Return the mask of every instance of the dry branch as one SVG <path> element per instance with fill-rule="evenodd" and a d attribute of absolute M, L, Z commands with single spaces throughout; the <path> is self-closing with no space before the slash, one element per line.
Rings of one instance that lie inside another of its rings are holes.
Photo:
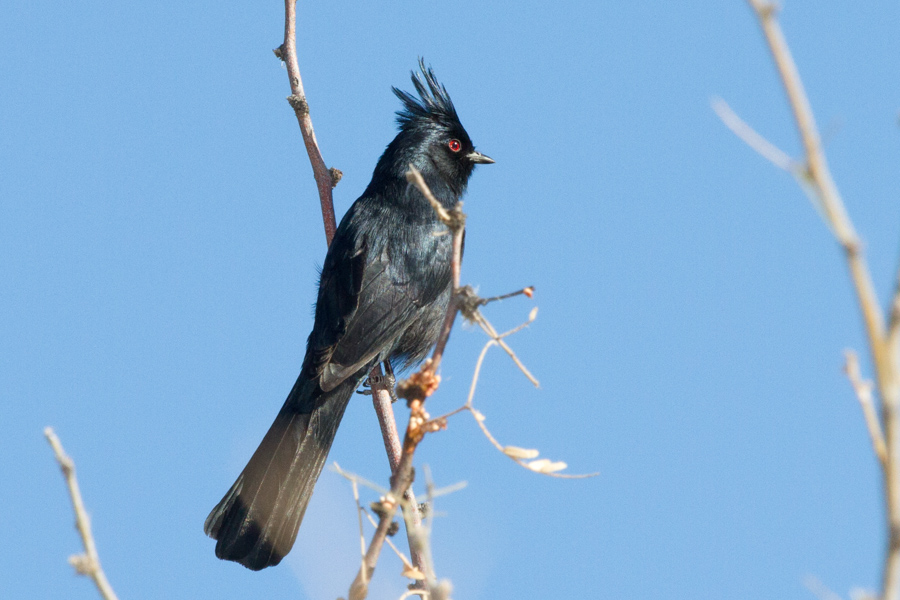
<path fill-rule="evenodd" d="M 104 600 L 118 600 L 102 569 L 90 525 L 90 519 L 83 502 L 76 476 L 74 462 L 65 452 L 58 438 L 52 428 L 46 427 L 44 434 L 53 450 L 57 461 L 61 469 L 69 491 L 76 518 L 76 527 L 82 540 L 85 553 L 71 556 L 69 562 L 79 574 L 89 576 L 93 581 Z"/>

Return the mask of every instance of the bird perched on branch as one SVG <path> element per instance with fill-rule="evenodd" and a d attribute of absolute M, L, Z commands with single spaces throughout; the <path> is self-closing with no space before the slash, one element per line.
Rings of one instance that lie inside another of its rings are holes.
<path fill-rule="evenodd" d="M 400 369 L 423 360 L 437 339 L 451 294 L 451 237 L 437 219 L 431 206 L 405 176 L 410 164 L 418 169 L 437 199 L 449 210 L 459 201 L 476 164 L 494 163 L 492 159 L 476 151 L 445 88 L 420 58 L 420 73 L 413 72 L 412 81 L 418 96 L 392 88 L 404 106 L 397 114 L 399 132 L 377 162 L 370 184 L 344 216 L 329 247 L 320 276 L 314 323 L 301 372 L 269 431 L 227 494 L 206 518 L 204 531 L 216 541 L 216 556 L 258 570 L 278 564 L 290 550 L 348 402 L 374 365 L 384 361 Z"/>

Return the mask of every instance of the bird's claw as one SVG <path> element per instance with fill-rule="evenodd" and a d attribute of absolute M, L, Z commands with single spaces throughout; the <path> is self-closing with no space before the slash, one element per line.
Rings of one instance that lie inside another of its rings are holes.
<path fill-rule="evenodd" d="M 357 393 L 363 395 L 372 395 L 373 393 L 372 388 L 377 386 L 388 391 L 390 395 L 392 403 L 396 402 L 398 398 L 395 391 L 395 387 L 396 381 L 393 373 L 388 373 L 378 376 L 370 376 L 365 379 L 362 384 L 362 387 L 370 389 L 358 390 Z"/>

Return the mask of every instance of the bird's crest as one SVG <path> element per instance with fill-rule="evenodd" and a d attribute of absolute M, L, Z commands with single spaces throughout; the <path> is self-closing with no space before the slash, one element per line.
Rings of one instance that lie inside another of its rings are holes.
<path fill-rule="evenodd" d="M 420 57 L 419 62 L 420 72 L 412 72 L 412 82 L 419 96 L 419 99 L 407 92 L 398 89 L 394 86 L 393 91 L 403 103 L 403 108 L 397 112 L 397 121 L 402 129 L 409 129 L 429 121 L 436 122 L 449 127 L 459 124 L 459 119 L 454 106 L 445 87 L 437 81 L 433 70 L 425 65 L 424 59 Z"/>

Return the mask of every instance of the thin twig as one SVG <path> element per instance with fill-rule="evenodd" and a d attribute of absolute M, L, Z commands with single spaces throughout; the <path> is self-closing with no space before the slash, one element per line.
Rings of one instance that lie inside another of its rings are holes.
<path fill-rule="evenodd" d="M 418 171 L 411 165 L 406 179 L 417 186 L 425 197 L 430 199 L 440 219 L 446 224 L 453 234 L 451 265 L 452 292 L 442 327 L 431 358 L 426 361 L 417 373 L 398 386 L 398 394 L 407 399 L 410 410 L 409 420 L 404 438 L 400 460 L 393 474 L 391 492 L 382 499 L 379 514 L 380 518 L 376 531 L 371 540 L 362 566 L 349 591 L 349 600 L 363 600 L 367 595 L 369 581 L 377 563 L 393 517 L 407 490 L 411 486 L 414 476 L 412 461 L 417 445 L 428 431 L 428 415 L 424 409 L 424 401 L 439 385 L 440 378 L 436 373 L 459 307 L 458 296 L 462 241 L 465 219 L 459 202 L 452 211 L 442 211 L 443 207 L 436 201 Z M 426 581 L 426 587 L 434 598 L 436 589 L 432 585 L 432 581 Z M 416 535 L 410 535 L 411 546 L 416 546 Z M 407 522 L 408 531 L 411 525 Z"/>
<path fill-rule="evenodd" d="M 419 190 L 430 204 L 441 222 L 450 227 L 452 222 L 451 215 L 436 198 L 431 191 L 420 172 L 413 166 L 409 164 L 409 170 L 406 176 L 408 182 L 413 183 Z"/>
<path fill-rule="evenodd" d="M 857 355 L 853 350 L 845 350 L 845 372 L 855 392 L 861 407 L 876 457 L 881 465 L 882 469 L 887 468 L 887 451 L 881 427 L 873 400 L 873 382 L 862 379 Z"/>
<path fill-rule="evenodd" d="M 79 574 L 86 575 L 92 579 L 102 597 L 106 600 L 118 600 L 102 569 L 90 525 L 90 519 L 85 508 L 75 473 L 75 466 L 72 460 L 65 452 L 59 439 L 51 427 L 47 427 L 43 432 L 53 450 L 57 461 L 61 469 L 69 491 L 76 518 L 76 527 L 81 537 L 85 552 L 79 555 L 74 555 L 69 558 L 69 562 Z"/>
<path fill-rule="evenodd" d="M 482 349 L 477 359 L 465 404 L 452 411 L 431 420 L 438 427 L 443 428 L 449 418 L 466 410 L 472 415 L 483 434 L 495 448 L 522 467 L 534 472 L 552 477 L 567 479 L 579 479 L 599 476 L 598 472 L 583 474 L 566 474 L 556 472 L 566 467 L 566 463 L 549 461 L 545 459 L 537 459 L 539 452 L 535 450 L 529 450 L 522 453 L 516 452 L 523 449 L 501 445 L 484 423 L 486 417 L 472 404 L 483 364 L 488 351 L 492 347 L 501 344 L 503 338 L 516 332 L 529 325 L 535 319 L 535 311 L 531 312 L 527 321 L 516 327 L 502 334 L 492 336 Z M 530 375 L 527 369 L 521 368 L 526 377 Z M 517 365 L 521 364 L 514 358 Z"/>
<path fill-rule="evenodd" d="M 896 365 L 900 363 L 900 270 L 898 270 L 895 286 L 894 294 L 891 302 L 887 338 L 888 351 L 891 356 L 891 362 Z"/>
<path fill-rule="evenodd" d="M 516 296 L 523 295 L 527 296 L 528 298 L 532 298 L 534 293 L 534 286 L 528 286 L 519 290 L 502 295 L 481 299 L 481 305 L 486 305 L 493 302 L 508 299 Z"/>
<path fill-rule="evenodd" d="M 479 311 L 475 311 L 475 321 L 489 337 L 495 340 L 500 347 L 507 353 L 517 366 L 535 387 L 541 386 L 538 381 L 524 365 L 513 351 L 503 340 L 507 336 L 517 332 L 531 323 L 536 316 L 536 311 L 532 311 L 528 321 L 516 328 L 504 334 L 498 334 L 492 325 Z"/>
<path fill-rule="evenodd" d="M 462 203 L 458 203 L 452 211 L 446 211 L 434 197 L 419 172 L 411 165 L 406 179 L 417 186 L 425 198 L 429 199 L 439 219 L 447 225 L 453 235 L 453 250 L 450 267 L 452 283 L 452 290 L 441 330 L 432 355 L 415 374 L 398 386 L 398 394 L 407 399 L 410 411 L 400 459 L 391 479 L 391 492 L 382 499 L 378 525 L 370 542 L 363 565 L 350 587 L 349 600 L 361 600 L 368 595 L 368 582 L 375 569 L 391 522 L 406 491 L 412 484 L 414 476 L 412 460 L 419 443 L 427 432 L 428 416 L 424 408 L 425 399 L 436 390 L 441 378 L 436 373 L 459 308 L 458 296 L 460 265 L 462 258 L 462 239 L 465 228 L 465 216 L 462 211 Z M 415 535 L 410 535 L 410 545 L 415 546 Z"/>
<path fill-rule="evenodd" d="M 365 552 L 366 548 L 365 543 L 365 535 L 363 527 L 363 518 L 362 520 L 363 509 L 360 503 L 359 496 L 358 485 L 356 479 L 350 479 L 352 486 L 353 495 L 357 510 L 358 521 L 360 540 L 360 554 L 361 564 L 365 557 Z"/>
<path fill-rule="evenodd" d="M 798 166 L 788 155 L 757 132 L 737 115 L 725 101 L 715 96 L 711 102 L 712 108 L 727 127 L 750 147 L 777 167 L 790 173 L 794 172 Z"/>
<path fill-rule="evenodd" d="M 385 541 L 398 557 L 404 565 L 404 570 L 409 570 L 411 571 L 416 568 L 412 564 L 410 560 L 403 554 L 391 540 L 389 536 Z M 366 515 L 367 519 L 373 526 L 377 528 L 378 523 L 371 515 L 369 512 L 363 509 L 364 514 Z M 362 551 L 366 551 L 364 547 Z"/>
<path fill-rule="evenodd" d="M 442 327 L 431 358 L 426 365 L 432 374 L 436 373 L 439 366 L 457 314 L 459 310 L 460 301 L 459 296 L 463 233 L 465 228 L 465 215 L 462 211 L 462 202 L 458 202 L 454 208 L 448 211 L 437 201 L 418 170 L 410 163 L 407 175 L 407 180 L 415 185 L 429 202 L 440 220 L 450 229 L 452 237 L 451 280 L 452 292 Z"/>
<path fill-rule="evenodd" d="M 393 476 L 391 492 L 382 498 L 378 511 L 380 518 L 360 570 L 350 589 L 349 600 L 362 600 L 368 594 L 368 583 L 376 565 L 392 519 L 402 496 L 409 489 L 414 477 L 412 462 L 414 453 L 425 434 L 445 428 L 447 417 L 467 409 L 471 412 L 489 440 L 508 455 L 483 425 L 483 416 L 470 405 L 486 351 L 492 345 L 500 345 L 534 384 L 539 384 L 502 339 L 534 321 L 536 310 L 532 311 L 527 322 L 503 334 L 499 334 L 477 309 L 486 302 L 476 296 L 470 286 L 460 288 L 460 268 L 465 217 L 459 202 L 449 212 L 434 198 L 420 173 L 410 164 L 406 179 L 415 185 L 431 204 L 438 217 L 448 228 L 452 234 L 451 278 L 452 290 L 442 327 L 432 355 L 417 372 L 397 386 L 397 394 L 408 401 L 410 416 L 402 448 L 401 457 Z M 425 401 L 438 387 L 441 378 L 436 373 L 457 314 L 462 311 L 480 325 L 491 338 L 479 357 L 467 404 L 442 418 L 430 419 L 424 408 Z M 436 580 L 428 543 L 423 528 L 410 522 L 410 517 L 404 510 L 411 550 L 419 550 L 424 558 L 425 588 L 432 599 L 447 598 L 450 590 L 449 582 Z M 553 463 L 545 459 L 520 464 L 533 471 L 559 477 L 576 478 L 594 475 L 561 475 L 554 472 L 565 467 L 565 463 Z M 526 288 L 507 297 L 519 294 L 531 295 L 534 288 Z"/>
<path fill-rule="evenodd" d="M 404 452 L 390 492 L 382 498 L 378 511 L 380 519 L 366 552 L 360 569 L 350 588 L 348 595 L 348 600 L 362 600 L 368 596 L 368 585 L 378 561 L 381 549 L 387 537 L 392 521 L 404 492 L 412 482 L 412 454 Z"/>

